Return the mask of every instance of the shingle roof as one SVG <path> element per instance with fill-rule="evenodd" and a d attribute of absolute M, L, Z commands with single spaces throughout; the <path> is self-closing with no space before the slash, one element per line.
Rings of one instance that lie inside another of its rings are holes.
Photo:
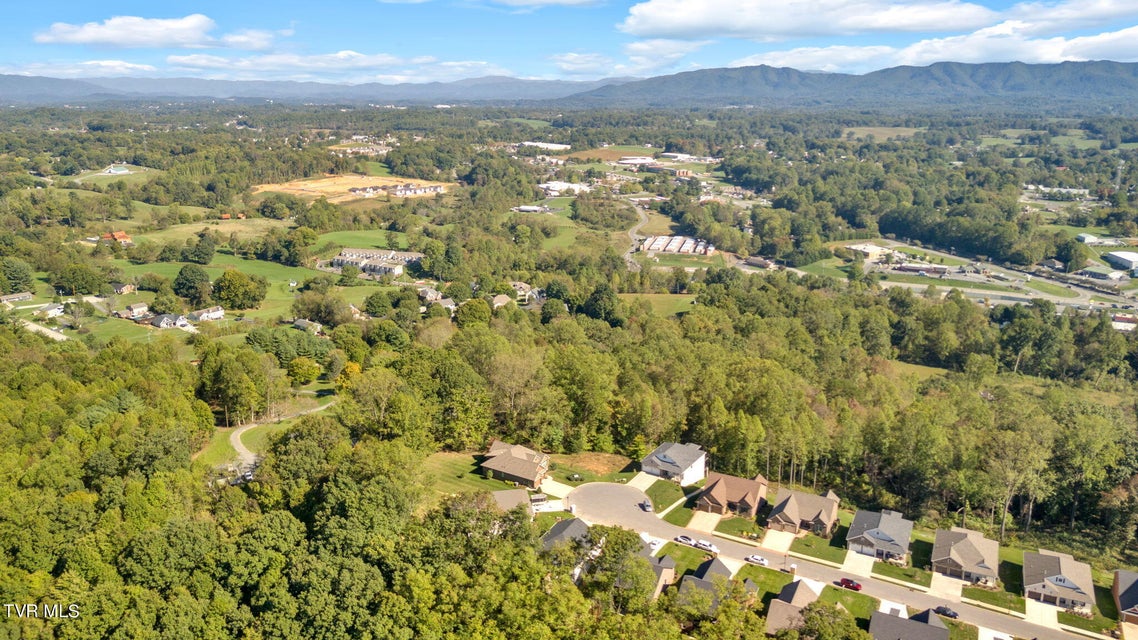
<path fill-rule="evenodd" d="M 813 586 L 801 578 L 784 586 L 776 599 L 772 600 L 768 606 L 766 628 L 769 635 L 780 630 L 799 626 L 802 621 L 802 609 L 818 599 L 820 594 L 820 589 L 816 590 Z"/>
<path fill-rule="evenodd" d="M 1125 570 L 1117 570 L 1115 573 L 1115 580 L 1118 585 L 1117 589 L 1118 607 L 1120 611 L 1126 611 L 1134 609 L 1138 606 L 1138 572 L 1134 572 Z"/>
<path fill-rule="evenodd" d="M 516 477 L 529 479 L 535 484 L 548 470 L 549 460 L 548 456 L 519 445 L 512 445 L 496 440 L 491 445 L 485 460 L 481 463 L 481 467 Z"/>
<path fill-rule="evenodd" d="M 730 502 L 744 502 L 757 508 L 761 499 L 765 497 L 767 482 L 760 474 L 753 479 L 743 478 L 709 471 L 701 499 L 707 499 L 717 505 L 725 506 Z"/>
<path fill-rule="evenodd" d="M 680 475 L 706 453 L 696 444 L 682 444 L 670 442 L 665 442 L 658 447 L 643 460 L 642 465 L 647 464 L 668 471 L 676 475 Z"/>
<path fill-rule="evenodd" d="M 1075 560 L 1071 555 L 1040 549 L 1038 553 L 1025 551 L 1023 563 L 1023 578 L 1025 587 L 1046 582 L 1058 592 L 1067 592 L 1071 595 L 1080 594 L 1088 603 L 1094 600 L 1094 583 L 1089 565 Z"/>
<path fill-rule="evenodd" d="M 935 563 L 949 559 L 953 560 L 965 570 L 975 574 L 997 576 L 998 564 L 998 542 L 984 537 L 980 532 L 954 527 L 950 530 L 937 529 L 930 562 Z"/>
<path fill-rule="evenodd" d="M 493 491 L 492 495 L 498 507 L 504 511 L 507 511 L 518 506 L 524 506 L 529 508 L 530 504 L 529 492 L 525 489 L 511 489 L 507 490 Z"/>
<path fill-rule="evenodd" d="M 714 558 L 706 561 L 697 568 L 695 572 L 696 577 L 707 580 L 710 580 L 712 576 L 721 576 L 728 579 L 732 576 L 732 572 L 730 568 L 718 558 Z"/>
<path fill-rule="evenodd" d="M 908 554 L 913 522 L 903 518 L 899 512 L 887 510 L 876 512 L 860 510 L 857 511 L 847 534 L 847 542 L 857 542 L 900 555 Z"/>
<path fill-rule="evenodd" d="M 542 538 L 543 545 L 544 549 L 548 551 L 560 543 L 575 540 L 581 544 L 588 544 L 589 535 L 588 525 L 577 517 L 557 522 Z"/>
<path fill-rule="evenodd" d="M 776 496 L 775 505 L 768 518 L 773 519 L 781 515 L 797 524 L 803 521 L 811 521 L 817 519 L 829 525 L 836 521 L 840 500 L 833 491 L 829 491 L 824 495 L 817 495 L 784 488 L 780 488 Z"/>
<path fill-rule="evenodd" d="M 949 634 L 947 627 L 936 615 L 926 611 L 911 618 L 906 618 L 879 611 L 872 613 L 869 630 L 874 640 L 948 640 Z"/>

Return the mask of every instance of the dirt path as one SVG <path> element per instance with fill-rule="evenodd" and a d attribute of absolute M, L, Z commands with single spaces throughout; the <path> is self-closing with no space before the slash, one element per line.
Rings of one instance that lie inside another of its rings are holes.
<path fill-rule="evenodd" d="M 69 339 L 69 337 L 59 332 L 26 320 L 21 320 L 23 325 L 27 330 L 44 335 L 56 341 L 65 341 Z"/>
<path fill-rule="evenodd" d="M 639 219 L 638 223 L 628 230 L 630 245 L 623 257 L 627 264 L 630 271 L 639 272 L 642 266 L 632 258 L 632 254 L 635 252 L 644 236 L 639 234 L 640 229 L 649 222 L 648 216 L 643 208 L 633 205 Z"/>
<path fill-rule="evenodd" d="M 251 470 L 257 465 L 258 455 L 246 447 L 242 441 L 242 435 L 250 429 L 268 424 L 290 419 L 324 410 L 334 405 L 335 399 L 327 404 L 281 416 L 268 421 L 257 422 L 241 426 L 230 433 L 229 440 L 231 445 L 237 453 L 237 466 L 240 472 Z"/>

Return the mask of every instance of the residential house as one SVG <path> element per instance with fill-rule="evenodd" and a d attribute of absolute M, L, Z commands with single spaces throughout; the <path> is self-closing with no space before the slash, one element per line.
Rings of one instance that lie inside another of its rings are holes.
<path fill-rule="evenodd" d="M 520 485 L 535 489 L 542 483 L 549 471 L 549 456 L 519 445 L 513 445 L 494 439 L 480 466 L 485 472 L 495 478 L 515 482 Z"/>
<path fill-rule="evenodd" d="M 519 506 L 523 507 L 527 514 L 532 517 L 534 513 L 530 497 L 530 493 L 525 489 L 510 489 L 506 490 L 496 491 L 491 494 L 498 507 L 503 511 L 508 511 Z"/>
<path fill-rule="evenodd" d="M 500 294 L 493 297 L 491 301 L 491 307 L 495 310 L 514 302 L 514 297 L 504 294 Z"/>
<path fill-rule="evenodd" d="M 913 522 L 903 518 L 901 513 L 889 510 L 878 512 L 861 510 L 857 511 L 848 531 L 846 541 L 849 549 L 858 553 L 882 559 L 896 558 L 904 560 L 908 555 Z"/>
<path fill-rule="evenodd" d="M 700 565 L 693 574 L 685 575 L 681 580 L 679 590 L 679 597 L 682 602 L 689 603 L 701 598 L 710 598 L 708 613 L 714 615 L 718 607 L 720 598 L 727 584 L 731 580 L 732 570 L 718 558 L 713 558 Z M 743 584 L 747 591 L 753 593 L 757 592 L 757 585 L 748 578 Z"/>
<path fill-rule="evenodd" d="M 645 473 L 663 478 L 677 481 L 681 486 L 692 485 L 706 477 L 706 453 L 696 444 L 680 444 L 666 441 L 641 461 L 641 470 Z"/>
<path fill-rule="evenodd" d="M 542 538 L 543 547 L 547 552 L 559 545 L 573 544 L 585 548 L 590 544 L 589 537 L 589 527 L 585 522 L 577 518 L 570 518 L 557 522 Z"/>
<path fill-rule="evenodd" d="M 1126 623 L 1138 624 L 1138 572 L 1123 570 L 1115 570 L 1112 591 L 1120 621 Z"/>
<path fill-rule="evenodd" d="M 796 534 L 803 530 L 824 536 L 829 536 L 837 525 L 840 499 L 831 489 L 824 494 L 817 495 L 785 488 L 780 488 L 767 522 L 768 528 Z"/>
<path fill-rule="evenodd" d="M 662 593 L 663 589 L 674 583 L 676 576 L 676 561 L 668 555 L 657 557 L 653 557 L 649 556 L 647 559 L 656 577 L 656 582 L 651 599 L 655 600 Z"/>
<path fill-rule="evenodd" d="M 306 331 L 310 333 L 319 335 L 322 331 L 323 326 L 321 323 L 305 319 L 298 319 L 294 320 L 293 327 L 300 330 Z"/>
<path fill-rule="evenodd" d="M 1065 268 L 1065 263 L 1053 258 L 1042 260 L 1039 265 L 1051 270 L 1056 271 L 1063 271 Z"/>
<path fill-rule="evenodd" d="M 881 611 L 874 612 L 870 619 L 869 633 L 876 640 L 948 640 L 950 635 L 947 626 L 932 610 L 927 609 L 908 618 Z"/>
<path fill-rule="evenodd" d="M 51 304 L 40 309 L 37 314 L 49 319 L 58 317 L 64 314 L 65 309 L 63 304 Z"/>
<path fill-rule="evenodd" d="M 0 296 L 0 303 L 5 303 L 12 304 L 12 303 L 30 300 L 35 296 L 30 292 L 18 292 Z"/>
<path fill-rule="evenodd" d="M 124 247 L 132 247 L 134 244 L 130 235 L 123 231 L 115 231 L 110 233 L 104 233 L 100 238 L 101 242 L 113 243 L 117 243 Z"/>
<path fill-rule="evenodd" d="M 149 312 L 147 303 L 140 303 L 142 302 L 129 305 L 126 306 L 125 311 L 125 315 L 121 316 L 130 319 L 137 319 L 145 317 Z"/>
<path fill-rule="evenodd" d="M 524 282 L 518 281 L 512 281 L 508 283 L 515 290 L 515 297 L 517 304 L 524 305 L 537 300 L 539 296 L 532 286 Z"/>
<path fill-rule="evenodd" d="M 696 510 L 725 515 L 731 512 L 749 518 L 754 518 L 757 511 L 765 500 L 768 481 L 761 475 L 757 475 L 752 479 L 743 478 L 709 471 L 704 488 L 696 503 Z"/>
<path fill-rule="evenodd" d="M 1025 551 L 1023 562 L 1023 582 L 1026 597 L 1063 608 L 1089 612 L 1094 605 L 1094 586 L 1091 570 L 1088 564 L 1075 560 L 1072 555 L 1040 549 L 1038 553 Z"/>
<path fill-rule="evenodd" d="M 189 313 L 188 317 L 191 321 L 198 322 L 219 320 L 224 318 L 225 312 L 223 308 L 219 306 L 214 306 L 208 308 L 194 311 Z"/>
<path fill-rule="evenodd" d="M 442 301 L 444 295 L 436 289 L 428 287 L 424 287 L 419 289 L 418 290 L 418 296 L 424 303 L 428 305 L 434 302 Z"/>
<path fill-rule="evenodd" d="M 982 533 L 954 526 L 951 530 L 937 529 L 931 556 L 932 570 L 948 576 L 975 582 L 984 582 L 995 583 L 998 578 L 998 542 L 984 537 Z"/>
<path fill-rule="evenodd" d="M 818 600 L 825 585 L 815 581 L 800 578 L 783 586 L 778 596 L 769 603 L 766 614 L 766 634 L 772 636 L 784 629 L 798 628 L 803 623 L 802 610 L 808 605 Z"/>
<path fill-rule="evenodd" d="M 172 314 L 160 314 L 152 319 L 150 323 L 152 326 L 163 329 L 179 327 L 186 327 L 190 326 L 185 316 Z"/>
<path fill-rule="evenodd" d="M 136 292 L 136 286 L 132 284 L 126 283 L 115 282 L 110 284 L 111 288 L 116 295 L 127 295 Z"/>

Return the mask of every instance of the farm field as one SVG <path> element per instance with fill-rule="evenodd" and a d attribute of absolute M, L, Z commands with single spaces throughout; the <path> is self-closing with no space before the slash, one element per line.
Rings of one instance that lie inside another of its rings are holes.
<path fill-rule="evenodd" d="M 395 236 L 398 241 L 397 246 L 388 247 L 387 238 L 390 232 L 383 230 L 351 230 L 324 233 L 318 236 L 317 246 L 328 243 L 334 243 L 344 247 L 361 248 L 405 249 L 407 245 L 405 232 L 394 232 Z"/>
<path fill-rule="evenodd" d="M 668 235 L 674 235 L 678 232 L 679 226 L 669 218 L 661 214 L 648 212 L 648 223 L 643 226 L 640 230 L 640 234 L 649 236 Z"/>
<path fill-rule="evenodd" d="M 94 171 L 84 172 L 74 177 L 71 181 L 105 186 L 121 180 L 128 184 L 140 184 L 148 181 L 154 177 L 163 173 L 161 170 L 133 165 L 115 164 L 114 167 L 125 167 L 129 173 L 107 173 L 108 167 Z"/>
<path fill-rule="evenodd" d="M 239 239 L 244 240 L 264 236 L 270 229 L 288 229 L 293 226 L 290 222 L 266 218 L 251 218 L 247 219 L 221 220 L 207 220 L 197 223 L 173 225 L 165 229 L 133 235 L 135 242 L 144 239 L 160 243 L 181 242 L 196 235 L 204 229 L 219 232 L 226 238 L 235 233 Z M 183 210 L 192 210 L 194 214 L 209 210 L 195 207 L 182 207 Z M 154 209 L 160 208 L 140 203 L 135 204 Z"/>
<path fill-rule="evenodd" d="M 323 196 L 331 203 L 338 203 L 362 199 L 348 191 L 352 188 L 381 187 L 410 183 L 421 186 L 441 185 L 445 188 L 453 185 L 444 183 L 413 179 L 381 176 L 341 175 L 297 180 L 281 183 L 274 183 L 258 185 L 253 188 L 253 193 L 257 194 L 269 192 L 286 194 L 304 198 L 316 199 Z M 433 193 L 417 197 L 433 197 Z"/>

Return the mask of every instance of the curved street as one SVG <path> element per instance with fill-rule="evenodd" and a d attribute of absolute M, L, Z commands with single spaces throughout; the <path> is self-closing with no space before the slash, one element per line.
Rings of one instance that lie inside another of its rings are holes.
<path fill-rule="evenodd" d="M 706 538 L 708 534 L 670 524 L 651 512 L 645 512 L 639 506 L 647 497 L 643 491 L 626 485 L 607 483 L 589 483 L 576 487 L 564 500 L 566 508 L 572 507 L 574 514 L 590 523 L 622 527 L 672 541 L 677 535 L 685 535 L 695 538 Z M 1054 640 L 1070 640 L 1079 636 L 1041 626 L 1004 614 L 954 601 L 950 606 L 959 613 L 961 621 L 1018 637 Z M 785 568 L 792 564 L 797 564 L 797 575 L 832 585 L 842 578 L 850 575 L 839 569 L 811 562 L 798 557 L 791 558 L 784 554 L 722 538 L 716 537 L 715 543 L 720 549 L 720 556 L 743 562 L 743 558 L 758 551 L 769 560 L 771 568 Z M 945 604 L 946 600 L 915 589 L 884 581 L 858 576 L 858 580 L 863 586 L 862 592 L 875 598 L 899 602 L 921 610 Z"/>

